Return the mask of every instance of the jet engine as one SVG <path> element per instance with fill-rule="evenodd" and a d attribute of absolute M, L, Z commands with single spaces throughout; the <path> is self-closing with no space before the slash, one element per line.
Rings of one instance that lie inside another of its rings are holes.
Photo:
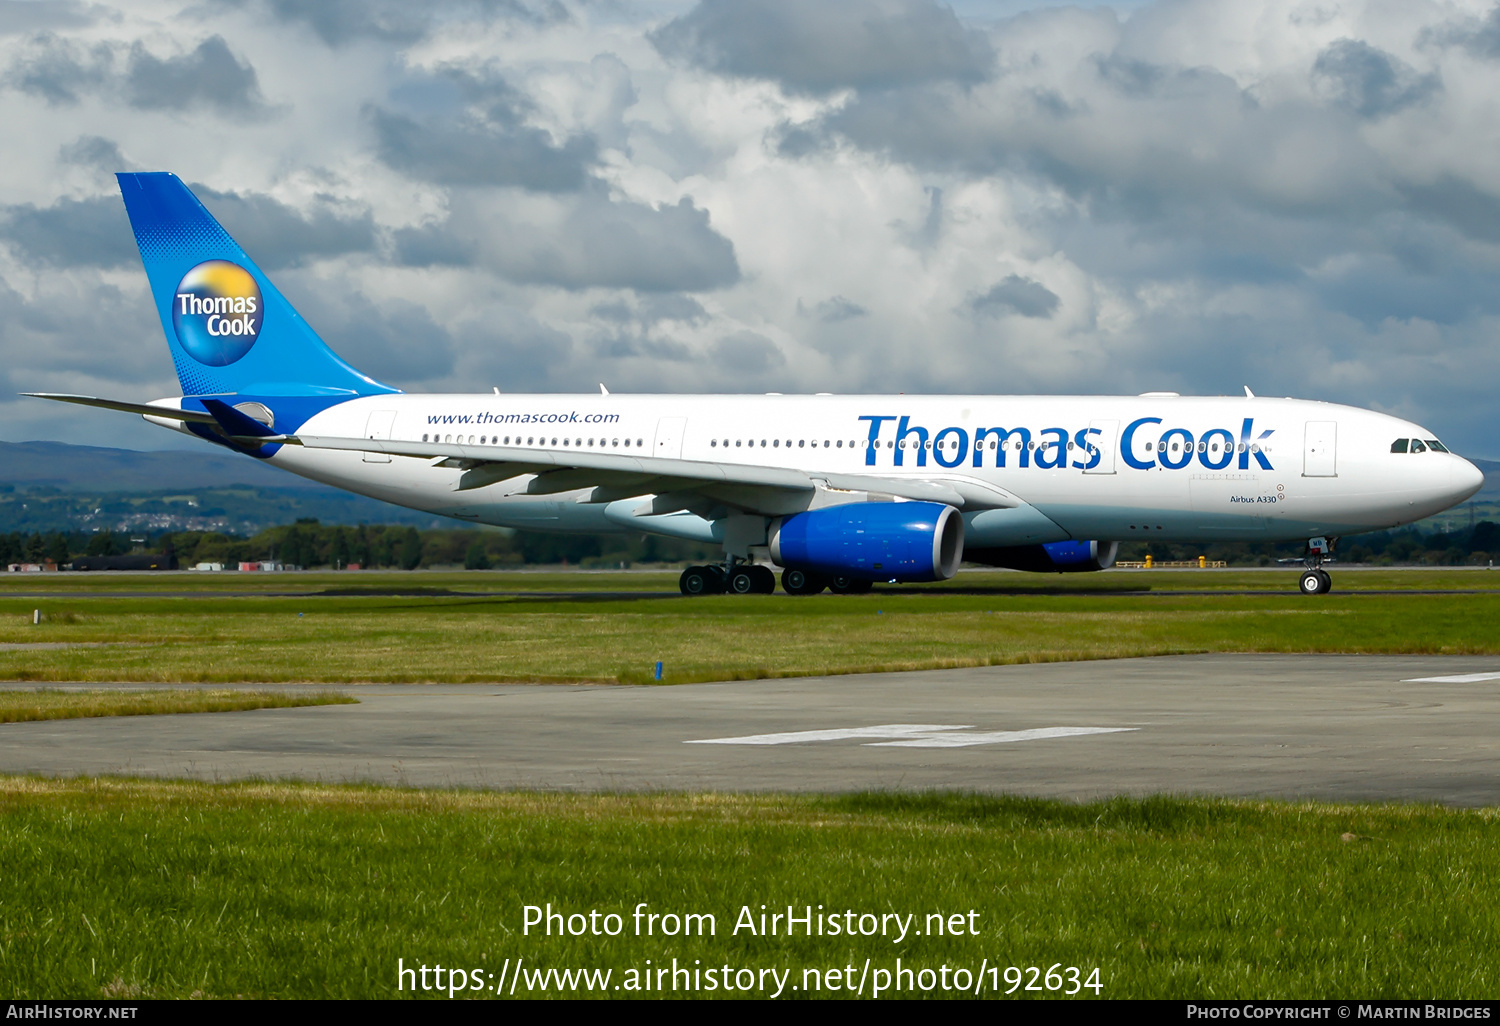
<path fill-rule="evenodd" d="M 1063 541 L 1033 545 L 985 548 L 969 548 L 962 556 L 967 561 L 1022 571 L 1063 573 L 1099 571 L 1114 566 L 1119 542 L 1083 541 Z"/>
<path fill-rule="evenodd" d="M 949 505 L 927 502 L 869 502 L 827 507 L 772 520 L 768 534 L 771 559 L 781 566 L 836 577 L 873 581 L 920 582 L 949 579 L 955 575 L 964 553 L 964 523 L 958 511 Z"/>

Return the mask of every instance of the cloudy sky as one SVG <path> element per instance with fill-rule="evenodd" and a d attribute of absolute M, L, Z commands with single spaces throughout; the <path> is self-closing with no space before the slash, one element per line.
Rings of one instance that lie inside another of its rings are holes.
<path fill-rule="evenodd" d="M 1500 358 L 1500 9 L 1487 0 L 1136 1 L 1108 6 L 932 0 L 297 0 L 0 0 L 0 437 L 161 448 L 176 437 L 127 418 L 10 398 L 18 391 L 76 391 L 142 400 L 179 393 L 112 172 L 171 169 L 183 177 L 334 348 L 361 369 L 408 390 L 639 391 L 1210 393 L 1298 395 L 1412 416 L 1468 455 L 1494 456 Z"/>

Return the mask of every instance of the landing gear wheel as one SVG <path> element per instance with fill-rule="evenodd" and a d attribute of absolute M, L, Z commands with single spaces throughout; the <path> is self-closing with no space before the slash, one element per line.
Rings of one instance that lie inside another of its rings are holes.
<path fill-rule="evenodd" d="M 752 571 L 756 568 L 740 566 L 734 569 L 728 577 L 726 589 L 728 593 L 742 595 L 755 593 L 757 582 L 756 576 Z"/>
<path fill-rule="evenodd" d="M 710 564 L 702 567 L 708 584 L 708 591 L 715 594 L 725 592 L 727 585 L 727 575 L 724 567 L 717 564 Z"/>
<path fill-rule="evenodd" d="M 817 575 L 803 570 L 789 568 L 783 571 L 781 579 L 783 589 L 790 595 L 809 595 L 816 594 L 822 591 L 826 585 L 825 581 Z"/>
<path fill-rule="evenodd" d="M 757 565 L 749 569 L 755 580 L 755 593 L 762 594 L 774 594 L 776 585 L 775 575 L 768 567 Z"/>
<path fill-rule="evenodd" d="M 874 583 L 868 580 L 846 577 L 835 577 L 830 580 L 829 585 L 830 590 L 837 594 L 862 594 L 870 591 Z"/>
<path fill-rule="evenodd" d="M 1306 595 L 1314 595 L 1327 593 L 1331 588 L 1331 577 L 1325 572 L 1320 569 L 1309 569 L 1302 574 L 1299 580 L 1299 590 Z"/>
<path fill-rule="evenodd" d="M 717 581 L 709 574 L 709 568 L 702 566 L 690 566 L 681 573 L 679 580 L 679 587 L 682 594 L 692 596 L 711 593 L 720 589 L 716 587 Z"/>

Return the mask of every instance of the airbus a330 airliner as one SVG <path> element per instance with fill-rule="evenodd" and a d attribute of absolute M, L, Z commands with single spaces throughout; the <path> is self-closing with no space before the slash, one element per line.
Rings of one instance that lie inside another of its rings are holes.
<path fill-rule="evenodd" d="M 328 348 L 182 182 L 171 173 L 124 173 L 118 179 L 184 395 L 145 403 L 39 392 L 30 395 L 127 412 L 328 484 L 407 507 L 479 523 L 534 530 L 655 533 L 722 545 L 724 562 L 683 571 L 682 592 L 773 592 L 775 563 L 787 593 L 858 592 L 876 583 L 950 579 L 963 561 L 1034 571 L 1085 571 L 1110 567 L 1120 541 L 1307 540 L 1302 592 L 1326 593 L 1331 579 L 1320 566 L 1340 536 L 1410 523 L 1462 502 L 1482 486 L 1482 473 L 1416 424 L 1367 410 L 1303 400 L 1148 393 L 1140 396 L 651 395 L 407 394 L 357 371 Z"/>

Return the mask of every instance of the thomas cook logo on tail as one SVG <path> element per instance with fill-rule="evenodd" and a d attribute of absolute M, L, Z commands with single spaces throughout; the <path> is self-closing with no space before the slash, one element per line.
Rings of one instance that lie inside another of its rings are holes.
<path fill-rule="evenodd" d="M 253 276 L 237 264 L 224 260 L 210 260 L 198 264 L 185 274 L 174 293 L 172 319 L 177 338 L 186 351 L 203 365 L 226 366 L 240 360 L 256 342 L 263 324 L 264 304 L 260 290 Z"/>

